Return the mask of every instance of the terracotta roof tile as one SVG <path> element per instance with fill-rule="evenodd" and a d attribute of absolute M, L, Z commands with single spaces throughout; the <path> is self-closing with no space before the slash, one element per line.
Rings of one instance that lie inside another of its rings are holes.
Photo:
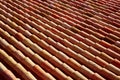
<path fill-rule="evenodd" d="M 0 72 L 6 80 L 22 80 L 20 79 L 29 80 L 62 80 L 60 79 L 67 80 L 86 80 L 90 79 L 97 80 L 104 80 L 108 79 L 113 80 L 120 80 L 120 40 L 120 30 L 119 28 L 120 16 L 119 12 L 120 6 L 119 7 L 120 1 L 118 0 L 69 0 L 71 1 L 65 0 L 51 0 L 53 1 L 48 0 L 42 1 L 44 0 L 28 1 L 25 0 L 21 1 L 14 0 L 10 1 L 0 1 L 0 66 Z"/>

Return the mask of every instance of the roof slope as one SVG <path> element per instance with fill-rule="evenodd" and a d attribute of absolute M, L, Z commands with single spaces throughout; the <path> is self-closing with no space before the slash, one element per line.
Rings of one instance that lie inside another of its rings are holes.
<path fill-rule="evenodd" d="M 118 0 L 0 0 L 0 76 L 0 80 L 40 80 L 120 80 L 120 23 L 120 5 L 119 7 L 120 1 Z"/>

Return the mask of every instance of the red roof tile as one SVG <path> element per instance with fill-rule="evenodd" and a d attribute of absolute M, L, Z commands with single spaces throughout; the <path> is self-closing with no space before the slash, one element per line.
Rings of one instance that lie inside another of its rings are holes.
<path fill-rule="evenodd" d="M 120 5 L 119 7 L 120 1 L 118 0 L 69 0 L 51 0 L 53 1 L 48 0 L 42 1 L 44 0 L 40 0 L 32 1 L 34 0 L 27 1 L 25 0 L 21 1 L 15 0 L 10 1 L 0 1 L 0 66 L 0 72 L 6 80 L 20 80 L 18 79 L 30 80 L 86 80 L 90 79 L 97 80 L 103 80 L 107 79 L 112 80 L 120 80 L 120 29 L 119 25 L 120 19 L 120 11 L 119 13 Z"/>

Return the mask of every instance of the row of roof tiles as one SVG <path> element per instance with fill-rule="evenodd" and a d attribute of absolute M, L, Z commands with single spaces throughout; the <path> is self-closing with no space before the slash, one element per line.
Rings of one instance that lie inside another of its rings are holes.
<path fill-rule="evenodd" d="M 26 0 L 20 1 L 14 0 L 12 1 L 0 1 L 0 40 L 0 60 L 3 60 L 6 64 L 13 68 L 10 68 L 13 73 L 9 73 L 9 71 L 5 72 L 6 80 L 9 76 L 11 80 L 18 79 L 14 77 L 16 76 L 20 79 L 29 80 L 58 80 L 86 80 L 90 79 L 97 80 L 106 80 L 104 79 L 119 80 L 120 78 L 120 47 L 119 49 L 120 44 L 119 39 L 120 41 L 119 16 L 119 11 L 117 11 L 120 7 L 118 6 L 119 2 L 112 0 L 107 3 L 104 2 L 104 6 L 100 1 L 95 2 L 91 0 L 83 1 L 74 1 L 58 0 L 48 1 L 50 0 L 43 1 L 37 0 L 39 1 L 24 1 Z M 15 71 L 18 75 L 12 76 Z M 113 3 L 115 5 L 109 5 Z"/>

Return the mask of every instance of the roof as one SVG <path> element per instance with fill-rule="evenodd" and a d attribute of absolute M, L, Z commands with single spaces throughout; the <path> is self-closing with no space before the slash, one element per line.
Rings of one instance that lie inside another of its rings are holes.
<path fill-rule="evenodd" d="M 119 7 L 120 1 L 118 0 L 28 0 L 0 0 L 0 76 L 0 80 L 120 80 L 120 23 L 120 5 Z"/>

